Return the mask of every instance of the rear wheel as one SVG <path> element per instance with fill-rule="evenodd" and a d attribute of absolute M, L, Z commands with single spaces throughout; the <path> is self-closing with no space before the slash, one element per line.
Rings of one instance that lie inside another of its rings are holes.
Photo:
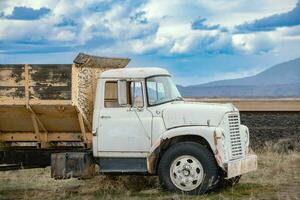
<path fill-rule="evenodd" d="M 217 179 L 218 172 L 216 163 L 214 157 L 210 151 L 200 144 L 193 142 L 183 142 L 172 145 L 163 155 L 160 161 L 158 170 L 160 181 L 162 187 L 168 190 L 178 192 L 182 192 L 188 194 L 202 194 L 206 192 L 212 185 Z"/>

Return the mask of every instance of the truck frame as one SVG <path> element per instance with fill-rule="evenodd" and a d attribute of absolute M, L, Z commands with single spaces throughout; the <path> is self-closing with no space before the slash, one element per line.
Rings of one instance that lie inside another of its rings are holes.
<path fill-rule="evenodd" d="M 72 65 L 66 66 L 62 65 L 57 66 L 26 65 L 21 67 L 13 66 L 3 66 L 0 70 L 0 142 L 2 146 L 0 164 L 5 164 L 4 169 L 16 166 L 32 167 L 51 166 L 51 176 L 57 179 L 74 177 L 83 178 L 92 177 L 95 173 L 95 165 L 99 165 L 99 174 L 129 174 L 158 175 L 162 186 L 168 190 L 190 194 L 202 194 L 224 182 L 237 182 L 241 175 L 257 169 L 257 156 L 249 153 L 249 129 L 240 123 L 239 111 L 231 104 L 193 103 L 184 101 L 171 79 L 171 75 L 166 70 L 159 68 L 124 68 L 128 63 L 130 59 L 97 57 L 84 54 L 79 54 Z"/>

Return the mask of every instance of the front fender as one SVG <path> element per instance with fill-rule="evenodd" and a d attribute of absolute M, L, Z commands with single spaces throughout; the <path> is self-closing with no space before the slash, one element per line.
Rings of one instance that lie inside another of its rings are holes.
<path fill-rule="evenodd" d="M 161 139 L 162 140 L 170 139 L 175 137 L 180 136 L 191 135 L 200 136 L 206 140 L 210 146 L 213 151 L 215 150 L 214 139 L 214 132 L 216 128 L 215 127 L 201 126 L 189 126 L 187 127 L 180 127 L 168 130 L 164 133 L 162 134 Z"/>
<path fill-rule="evenodd" d="M 153 144 L 152 148 L 151 148 L 147 158 L 148 164 L 148 170 L 150 173 L 154 173 L 154 170 L 155 162 L 157 158 L 156 151 L 161 144 L 166 140 L 176 137 L 181 136 L 189 136 L 187 135 L 199 136 L 205 139 L 214 153 L 218 152 L 215 144 L 217 139 L 215 138 L 217 137 L 215 133 L 216 127 L 200 126 L 187 126 L 185 127 L 180 127 L 171 129 L 164 132 Z"/>

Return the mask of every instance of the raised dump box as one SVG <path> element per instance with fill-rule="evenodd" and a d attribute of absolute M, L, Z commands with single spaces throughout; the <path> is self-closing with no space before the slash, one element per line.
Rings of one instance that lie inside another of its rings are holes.
<path fill-rule="evenodd" d="M 4 64 L 0 65 L 0 146 L 2 149 L 11 148 L 30 148 L 53 149 L 71 147 L 89 148 L 92 142 L 91 126 L 97 74 L 109 69 L 126 67 L 130 59 L 116 58 L 108 58 L 91 56 L 84 54 L 79 54 L 75 59 L 73 64 L 44 64 L 8 65 Z"/>

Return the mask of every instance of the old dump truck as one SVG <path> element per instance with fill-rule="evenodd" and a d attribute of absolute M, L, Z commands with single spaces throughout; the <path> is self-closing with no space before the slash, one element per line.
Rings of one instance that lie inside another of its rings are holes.
<path fill-rule="evenodd" d="M 257 156 L 249 153 L 249 131 L 247 127 L 240 124 L 239 111 L 231 104 L 193 103 L 184 101 L 167 71 L 159 68 L 124 68 L 128 63 L 130 59 L 97 57 L 84 54 L 79 54 L 72 65 L 39 65 L 35 64 L 21 65 L 0 65 L 0 166 L 2 170 L 7 169 L 51 166 L 51 176 L 58 179 L 74 177 L 83 178 L 92 177 L 95 173 L 95 165 L 99 166 L 99 174 L 129 174 L 158 175 L 162 186 L 168 190 L 190 194 L 201 194 L 225 182 L 237 182 L 240 175 L 257 169 Z"/>

